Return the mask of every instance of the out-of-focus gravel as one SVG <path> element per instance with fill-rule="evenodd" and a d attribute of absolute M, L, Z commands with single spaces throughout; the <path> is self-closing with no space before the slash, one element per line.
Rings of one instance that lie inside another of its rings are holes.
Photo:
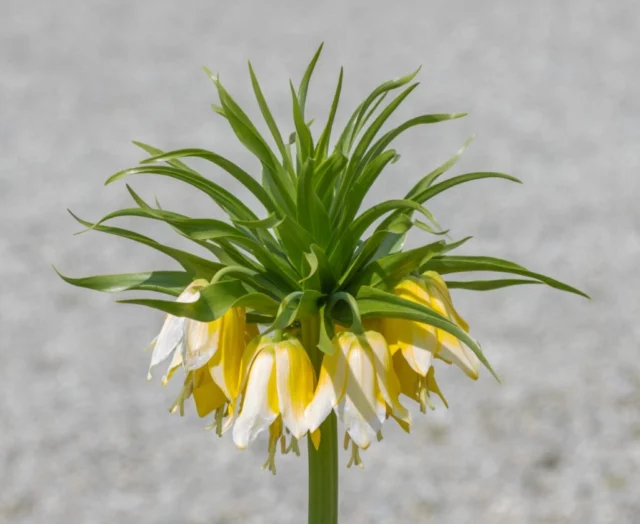
<path fill-rule="evenodd" d="M 143 157 L 128 141 L 135 138 L 167 149 L 188 146 L 213 148 L 256 172 L 256 163 L 243 152 L 221 120 L 208 109 L 215 92 L 199 66 L 208 64 L 255 116 L 245 64 L 251 58 L 279 121 L 291 128 L 288 76 L 298 79 L 319 41 L 326 41 L 326 51 L 312 85 L 310 113 L 323 122 L 340 65 L 346 66 L 344 107 L 352 106 L 379 82 L 422 65 L 421 85 L 395 119 L 420 112 L 469 111 L 468 119 L 418 129 L 397 142 L 402 158 L 375 187 L 374 199 L 401 196 L 415 179 L 448 158 L 473 131 L 479 135 L 455 171 L 498 170 L 521 176 L 524 186 L 495 181 L 476 182 L 438 197 L 432 208 L 456 238 L 475 235 L 465 252 L 503 256 L 582 287 L 594 297 L 592 302 L 544 288 L 519 288 L 487 294 L 456 293 L 454 298 L 504 381 L 500 386 L 485 373 L 476 384 L 449 368 L 438 371 L 451 407 L 418 418 L 410 437 L 388 427 L 384 442 L 364 452 L 365 471 L 341 469 L 341 516 L 344 523 L 640 523 L 640 310 L 638 269 L 640 264 L 640 8 L 635 0 L 408 2 L 285 2 L 2 0 L 0 16 L 0 523 L 301 523 L 305 521 L 306 460 L 281 457 L 276 478 L 259 470 L 266 452 L 264 439 L 243 453 L 201 428 L 206 424 L 193 415 L 181 420 L 166 413 L 176 389 L 145 382 L 148 354 L 141 351 L 159 329 L 162 315 L 142 308 L 112 305 L 112 297 L 73 288 L 56 278 L 50 263 L 70 275 L 171 268 L 172 262 L 137 245 L 95 233 L 72 238 L 78 227 L 64 210 L 68 207 L 90 220 L 129 203 L 124 183 L 103 188 L 105 177 Z M 139 178 L 130 182 L 149 199 L 156 193 L 164 205 L 199 216 L 217 213 L 206 199 L 171 181 Z M 168 231 L 132 221 L 122 223 L 167 241 Z"/>

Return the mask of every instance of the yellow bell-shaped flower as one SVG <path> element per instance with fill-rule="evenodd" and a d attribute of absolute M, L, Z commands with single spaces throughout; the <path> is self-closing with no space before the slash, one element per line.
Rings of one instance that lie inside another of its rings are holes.
<path fill-rule="evenodd" d="M 151 369 L 172 355 L 172 359 L 163 381 L 165 386 L 179 367 L 184 368 L 187 374 L 183 388 L 177 400 L 172 407 L 172 411 L 179 409 L 183 413 L 185 399 L 193 396 L 199 416 L 203 417 L 215 411 L 218 431 L 221 432 L 221 418 L 226 415 L 232 415 L 232 411 L 225 409 L 225 404 L 230 404 L 238 397 L 242 356 L 247 344 L 259 334 L 255 324 L 247 324 L 245 308 L 231 308 L 221 317 L 211 322 L 201 322 L 191 319 L 168 315 L 156 343 L 152 357 Z M 195 302 L 198 298 L 200 289 L 209 283 L 204 280 L 196 280 L 176 299 L 181 302 Z M 230 416 L 226 428 L 232 420 Z"/>
<path fill-rule="evenodd" d="M 277 442 L 282 438 L 284 428 L 292 435 L 292 447 L 296 450 L 296 442 L 308 432 L 309 428 L 305 415 L 305 411 L 313 396 L 316 382 L 315 371 L 307 353 L 299 340 L 291 335 L 285 335 L 280 341 L 268 336 L 257 337 L 246 347 L 242 359 L 242 379 L 241 386 L 242 400 L 239 413 L 233 429 L 233 440 L 240 449 L 246 448 L 260 433 L 268 428 L 270 432 L 269 447 L 269 458 L 264 466 L 275 472 L 274 460 Z M 319 431 L 312 436 L 316 447 L 319 443 Z"/>
<path fill-rule="evenodd" d="M 384 318 L 379 321 L 381 331 L 394 354 L 399 350 L 408 364 L 419 376 L 426 377 L 433 363 L 433 358 L 438 358 L 450 364 L 454 364 L 460 368 L 471 378 L 478 379 L 479 360 L 470 348 L 453 335 L 445 331 L 426 324 L 405 319 Z M 469 328 L 467 324 L 458 314 L 453 305 L 450 294 L 444 281 L 437 273 L 430 271 L 419 277 L 410 277 L 402 281 L 394 290 L 395 295 L 427 307 L 442 315 L 468 333 Z"/>
<path fill-rule="evenodd" d="M 350 332 L 340 332 L 333 339 L 334 353 L 323 357 L 319 379 L 314 397 L 306 412 L 310 431 L 317 429 L 333 409 L 341 421 L 345 424 L 348 437 L 353 443 L 351 464 L 359 465 L 358 448 L 366 449 L 376 438 L 380 440 L 382 425 L 388 415 L 394 416 L 408 429 L 411 423 L 410 412 L 399 402 L 400 386 L 393 367 L 391 353 L 385 340 L 379 332 L 367 331 L 360 335 Z"/>

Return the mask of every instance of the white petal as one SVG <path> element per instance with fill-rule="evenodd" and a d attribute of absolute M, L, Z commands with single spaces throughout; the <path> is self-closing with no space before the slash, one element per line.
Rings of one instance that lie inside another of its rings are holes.
<path fill-rule="evenodd" d="M 334 407 L 338 405 L 344 393 L 348 366 L 347 360 L 349 351 L 355 339 L 354 335 L 347 333 L 340 333 L 333 340 L 334 351 L 333 355 L 324 355 L 316 389 L 313 399 L 305 411 L 309 431 L 313 432 L 321 425 Z"/>
<path fill-rule="evenodd" d="M 242 409 L 233 428 L 233 439 L 236 445 L 242 449 L 255 439 L 259 433 L 268 428 L 278 415 L 274 367 L 275 361 L 273 350 L 263 350 L 257 356 L 252 364 L 246 389 L 244 395 Z"/>
<path fill-rule="evenodd" d="M 478 378 L 479 368 L 479 359 L 467 345 L 463 343 L 451 335 L 447 337 L 442 337 L 443 339 L 439 357 L 446 361 L 454 364 L 460 368 L 467 375 L 474 380 Z"/>
<path fill-rule="evenodd" d="M 366 339 L 371 347 L 377 381 L 377 385 L 387 405 L 391 408 L 394 415 L 408 424 L 412 423 L 409 411 L 399 402 L 400 388 L 400 384 L 397 376 L 394 370 L 390 351 L 383 337 L 378 333 L 370 331 L 366 333 Z"/>
<path fill-rule="evenodd" d="M 381 428 L 386 415 L 386 407 L 383 399 L 378 389 L 371 352 L 362 347 L 358 344 L 354 344 L 349 353 L 349 374 L 347 378 L 346 391 L 343 399 L 338 406 L 336 411 L 341 421 L 345 424 L 347 433 L 359 448 L 366 449 L 376 438 L 376 434 Z"/>
<path fill-rule="evenodd" d="M 151 378 L 151 372 L 155 367 L 169 358 L 174 351 L 183 340 L 184 334 L 184 328 L 186 319 L 182 317 L 176 317 L 168 314 L 161 330 L 152 354 L 148 378 Z"/>
<path fill-rule="evenodd" d="M 188 319 L 185 326 L 185 336 L 186 348 L 184 360 L 184 366 L 187 371 L 201 368 L 206 364 L 214 353 L 218 345 L 219 331 L 217 321 L 211 322 L 201 322 L 190 319 Z"/>
<path fill-rule="evenodd" d="M 159 364 L 166 360 L 183 341 L 184 337 L 185 324 L 187 319 L 183 317 L 178 317 L 171 315 L 167 315 L 165 321 L 159 334 L 152 354 L 148 375 L 149 380 L 151 377 L 151 371 Z M 203 281 L 206 285 L 206 281 L 197 280 L 187 287 L 177 299 L 176 302 L 188 303 L 197 301 L 199 298 L 199 292 L 196 288 L 202 285 Z"/>

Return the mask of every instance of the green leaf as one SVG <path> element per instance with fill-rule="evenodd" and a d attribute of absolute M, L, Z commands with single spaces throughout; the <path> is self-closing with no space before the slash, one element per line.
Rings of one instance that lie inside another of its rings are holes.
<path fill-rule="evenodd" d="M 317 346 L 320 351 L 325 354 L 330 355 L 335 352 L 335 348 L 332 342 L 335 332 L 332 320 L 331 319 L 326 310 L 326 305 L 323 305 L 320 309 L 320 321 L 319 340 Z"/>
<path fill-rule="evenodd" d="M 236 197 L 222 187 L 203 177 L 179 168 L 152 165 L 154 166 L 142 166 L 124 170 L 111 176 L 104 184 L 107 185 L 131 175 L 142 174 L 152 174 L 166 176 L 182 181 L 199 189 L 206 194 L 234 219 L 247 220 L 257 220 L 257 216 L 244 204 Z"/>
<path fill-rule="evenodd" d="M 316 147 L 315 157 L 322 160 L 327 156 L 332 129 L 339 102 L 342 87 L 343 77 L 343 68 L 341 67 L 337 85 L 327 122 Z"/>
<path fill-rule="evenodd" d="M 518 183 L 523 183 L 518 179 L 510 175 L 494 172 L 473 172 L 451 178 L 432 186 L 425 190 L 412 196 L 410 199 L 420 203 L 423 203 L 445 190 L 460 184 L 471 181 L 488 178 L 494 178 L 503 179 Z"/>
<path fill-rule="evenodd" d="M 175 271 L 158 271 L 137 273 L 102 275 L 80 278 L 73 278 L 63 275 L 54 267 L 57 275 L 66 282 L 75 286 L 103 292 L 114 293 L 133 290 L 152 291 L 178 296 L 193 280 L 193 276 L 187 272 Z"/>
<path fill-rule="evenodd" d="M 265 186 L 284 212 L 289 214 L 294 210 L 293 193 L 294 187 L 291 179 L 286 173 L 265 141 L 247 116 L 224 88 L 215 75 L 205 68 L 207 73 L 216 86 L 221 103 L 228 121 L 237 137 L 245 146 L 251 152 L 258 158 L 264 167 L 263 174 L 265 181 Z"/>
<path fill-rule="evenodd" d="M 232 237 L 252 245 L 256 244 L 254 240 L 247 237 L 241 231 L 226 223 L 215 219 L 197 218 L 189 218 L 178 214 L 163 210 L 159 210 L 148 208 L 127 208 L 110 213 L 99 220 L 92 228 L 93 229 L 105 222 L 112 219 L 122 217 L 138 217 L 154 219 L 166 222 L 171 225 L 180 232 L 189 238 L 196 240 L 211 240 L 219 238 L 227 238 Z"/>
<path fill-rule="evenodd" d="M 318 196 L 314 186 L 314 163 L 312 157 L 305 162 L 298 180 L 297 211 L 297 221 L 305 230 L 309 232 L 314 241 L 323 248 L 327 246 L 331 237 L 330 220 L 325 208 Z"/>
<path fill-rule="evenodd" d="M 433 215 L 425 208 L 413 201 L 409 200 L 389 200 L 378 204 L 368 209 L 364 212 L 350 224 L 345 233 L 346 237 L 353 241 L 360 238 L 365 232 L 375 221 L 388 212 L 399 209 L 403 209 L 417 211 L 422 214 L 430 220 L 435 221 Z"/>
<path fill-rule="evenodd" d="M 324 43 L 322 43 L 314 55 L 305 72 L 302 79 L 298 90 L 298 94 L 299 104 L 302 116 L 304 117 L 307 96 L 309 83 L 318 60 L 321 54 L 323 47 Z"/>
<path fill-rule="evenodd" d="M 192 148 L 182 149 L 160 154 L 142 161 L 141 164 L 146 164 L 164 161 L 172 161 L 178 158 L 194 157 L 206 160 L 220 167 L 238 181 L 254 195 L 264 206 L 269 211 L 273 213 L 276 209 L 275 205 L 271 198 L 261 185 L 249 174 L 231 161 L 213 152 L 204 149 Z"/>
<path fill-rule="evenodd" d="M 272 135 L 281 154 L 285 168 L 291 175 L 294 175 L 294 169 L 289 152 L 285 146 L 283 139 L 261 89 L 257 78 L 250 62 L 248 64 L 253 89 L 261 111 Z"/>
<path fill-rule="evenodd" d="M 283 221 L 284 220 L 274 213 L 272 213 L 268 216 L 263 219 L 253 220 L 232 220 L 233 223 L 239 226 L 245 227 L 249 229 L 270 229 L 275 227 L 279 225 Z"/>
<path fill-rule="evenodd" d="M 537 280 L 553 288 L 582 296 L 586 298 L 590 298 L 587 294 L 573 287 L 541 274 L 532 272 L 517 264 L 497 258 L 491 257 L 461 256 L 434 257 L 419 269 L 421 273 L 431 270 L 436 272 L 442 275 L 461 272 L 482 271 L 510 273 L 519 275 Z"/>
<path fill-rule="evenodd" d="M 360 166 L 360 162 L 371 142 L 379 130 L 389 117 L 406 98 L 418 85 L 417 83 L 408 87 L 389 104 L 366 130 L 357 145 L 350 160 L 344 175 L 341 179 L 337 196 L 335 200 L 335 206 L 331 211 L 333 217 L 340 216 L 342 211 L 342 203 L 346 201 L 350 192 L 351 187 L 356 182 Z"/>
<path fill-rule="evenodd" d="M 539 285 L 543 283 L 535 280 L 519 279 L 498 279 L 494 280 L 466 281 L 446 281 L 446 284 L 449 289 L 461 289 L 479 291 L 489 291 L 512 286 L 534 284 Z"/>
<path fill-rule="evenodd" d="M 280 305 L 274 322 L 265 332 L 265 334 L 276 330 L 284 329 L 289 326 L 295 321 L 306 317 L 319 311 L 319 301 L 323 294 L 313 290 L 306 290 L 292 293 L 283 299 Z"/>
<path fill-rule="evenodd" d="M 303 165 L 311 155 L 313 148 L 311 133 L 305 122 L 301 107 L 293 85 L 290 81 L 290 87 L 292 99 L 294 121 L 296 132 L 296 140 L 299 150 L 299 155 L 298 159 L 301 165 Z"/>
<path fill-rule="evenodd" d="M 278 308 L 278 303 L 267 295 L 260 293 L 250 293 L 239 280 L 225 280 L 205 287 L 199 291 L 199 299 L 191 303 L 174 302 L 151 299 L 131 299 L 119 301 L 121 303 L 142 305 L 156 309 L 175 316 L 186 317 L 203 322 L 210 322 L 222 316 L 232 307 L 242 307 L 254 310 L 260 313 L 268 315 L 274 315 Z"/>
<path fill-rule="evenodd" d="M 315 173 L 314 178 L 316 181 L 315 191 L 326 209 L 330 208 L 334 193 L 335 183 L 340 177 L 348 162 L 347 158 L 343 156 L 339 150 L 336 150 L 331 156 L 324 160 Z"/>
<path fill-rule="evenodd" d="M 396 296 L 390 293 L 370 287 L 364 286 L 360 290 L 357 296 L 358 305 L 363 318 L 375 318 L 380 317 L 401 318 L 427 324 L 443 330 L 454 336 L 464 343 L 475 353 L 478 358 L 497 380 L 499 380 L 483 353 L 478 343 L 470 337 L 465 331 L 445 317 L 431 309 L 419 304 Z"/>
<path fill-rule="evenodd" d="M 162 150 L 154 147 L 144 143 L 137 141 L 132 141 L 132 143 L 145 151 L 149 154 L 153 156 L 158 156 L 163 155 L 166 153 Z M 168 158 L 162 161 L 166 162 L 169 165 L 177 168 L 185 170 L 190 171 L 195 174 L 199 175 L 199 173 L 183 162 L 175 158 Z"/>
<path fill-rule="evenodd" d="M 129 239 L 148 246 L 169 256 L 175 260 L 188 272 L 195 276 L 210 279 L 219 270 L 224 266 L 184 251 L 161 244 L 150 238 L 128 230 L 98 225 L 84 220 L 69 211 L 73 218 L 86 227 L 102 232 Z"/>
<path fill-rule="evenodd" d="M 457 152 L 448 160 L 437 168 L 429 173 L 418 182 L 407 194 L 405 198 L 410 199 L 415 195 L 420 193 L 429 188 L 434 181 L 456 164 L 459 159 L 472 141 L 476 135 L 474 135 L 469 138 Z"/>
<path fill-rule="evenodd" d="M 386 93 L 404 86 L 413 80 L 420 70 L 419 67 L 415 72 L 399 78 L 385 82 L 372 91 L 368 97 L 361 103 L 352 115 L 338 142 L 339 147 L 344 144 L 346 153 L 350 150 L 355 134 L 352 135 L 353 129 L 359 129 L 361 120 L 365 117 L 366 114 L 371 115 L 371 113 L 367 113 L 370 106 Z"/>
<path fill-rule="evenodd" d="M 297 222 L 287 217 L 282 223 L 275 228 L 281 243 L 288 257 L 292 264 L 296 269 L 300 276 L 303 270 L 304 253 L 308 251 L 314 240 L 306 230 L 299 226 Z"/>
<path fill-rule="evenodd" d="M 386 166 L 393 160 L 396 155 L 396 150 L 389 150 L 376 157 L 374 160 L 369 163 L 364 171 L 353 185 L 348 198 L 343 203 L 342 219 L 338 229 L 342 229 L 345 224 L 349 224 L 357 214 L 367 193 L 370 189 Z"/>
<path fill-rule="evenodd" d="M 337 287 L 337 280 L 333 272 L 328 259 L 325 254 L 319 246 L 314 244 L 310 246 L 312 252 L 304 254 L 309 268 L 305 278 L 301 280 L 304 289 L 316 289 L 328 294 L 332 292 Z"/>
<path fill-rule="evenodd" d="M 467 241 L 470 237 L 451 244 L 440 241 L 414 249 L 385 256 L 376 260 L 359 272 L 353 282 L 348 284 L 348 289 L 355 294 L 359 288 L 364 285 L 382 289 L 390 292 L 404 279 L 411 273 L 423 265 L 434 256 L 442 254 L 458 247 Z"/>
<path fill-rule="evenodd" d="M 467 113 L 453 113 L 449 114 L 428 114 L 415 117 L 407 121 L 388 132 L 375 143 L 371 147 L 362 160 L 362 164 L 366 165 L 370 159 L 378 155 L 396 138 L 405 131 L 413 127 L 420 125 L 431 124 L 456 119 L 467 116 Z"/>

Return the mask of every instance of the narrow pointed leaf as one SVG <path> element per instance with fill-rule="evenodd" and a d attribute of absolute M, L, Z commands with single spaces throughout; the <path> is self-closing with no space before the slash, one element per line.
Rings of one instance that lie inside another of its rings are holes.
<path fill-rule="evenodd" d="M 447 280 L 446 282 L 448 289 L 459 289 L 479 291 L 489 291 L 519 285 L 531 285 L 529 284 L 539 285 L 543 284 L 541 281 L 524 279 L 498 279 L 494 280 L 462 281 L 453 281 Z"/>
<path fill-rule="evenodd" d="M 235 164 L 227 159 L 211 151 L 195 148 L 188 148 L 169 152 L 157 155 L 142 161 L 143 164 L 153 163 L 163 161 L 167 161 L 179 158 L 194 157 L 206 160 L 220 167 L 238 181 L 246 188 L 263 204 L 265 208 L 271 212 L 275 211 L 275 205 L 271 198 L 260 184 L 252 176 Z"/>
<path fill-rule="evenodd" d="M 154 291 L 177 296 L 193 281 L 193 275 L 187 272 L 177 271 L 159 271 L 135 273 L 102 275 L 79 278 L 74 278 L 63 275 L 54 267 L 57 275 L 66 282 L 75 286 L 110 293 L 114 293 L 133 290 Z"/>
<path fill-rule="evenodd" d="M 420 268 L 421 272 L 432 270 L 442 275 L 454 273 L 478 271 L 499 272 L 515 274 L 537 280 L 553 288 L 582 296 L 586 298 L 590 298 L 587 294 L 573 287 L 541 274 L 532 272 L 512 262 L 492 257 L 456 256 L 446 256 L 433 258 Z"/>
<path fill-rule="evenodd" d="M 306 102 L 308 91 L 309 84 L 314 70 L 318 60 L 321 54 L 324 44 L 322 43 L 314 55 L 305 72 L 301 81 L 300 85 L 298 89 L 298 96 L 301 113 L 304 119 Z"/>

